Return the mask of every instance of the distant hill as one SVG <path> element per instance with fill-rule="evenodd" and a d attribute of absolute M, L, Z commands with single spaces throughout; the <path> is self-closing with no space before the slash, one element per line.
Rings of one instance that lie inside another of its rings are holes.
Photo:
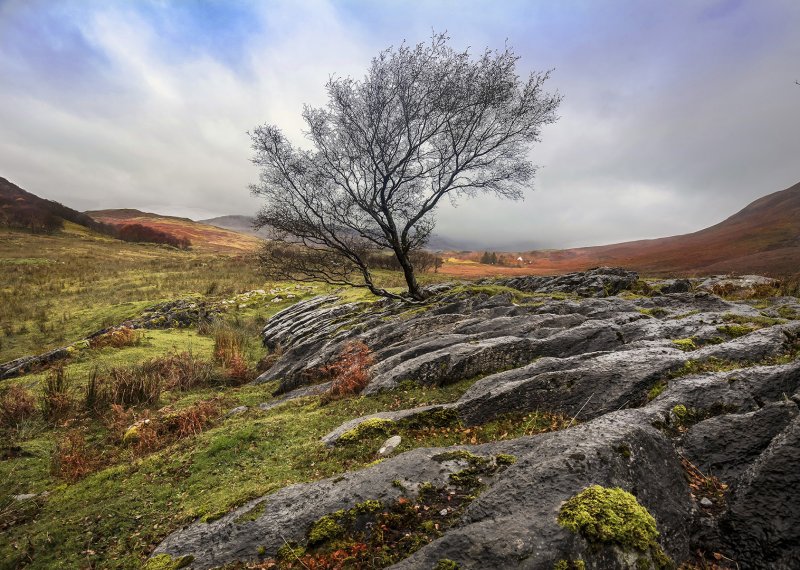
<path fill-rule="evenodd" d="M 163 244 L 185 249 L 191 246 L 190 240 L 175 236 L 159 229 L 138 224 L 115 224 L 97 220 L 86 214 L 72 209 L 58 202 L 42 198 L 22 189 L 4 178 L 0 178 L 0 226 L 26 230 L 36 233 L 54 234 L 63 230 L 67 221 L 89 230 L 125 241 Z"/>
<path fill-rule="evenodd" d="M 105 234 L 113 233 L 113 228 L 99 222 L 84 213 L 75 210 L 55 201 L 44 199 L 19 187 L 4 178 L 0 177 L 0 226 L 25 229 L 40 233 L 51 233 L 61 229 L 65 220 Z"/>
<path fill-rule="evenodd" d="M 270 237 L 266 229 L 255 230 L 253 226 L 255 219 L 253 216 L 239 215 L 228 215 L 202 220 L 198 220 L 198 223 L 205 224 L 263 238 Z"/>
<path fill-rule="evenodd" d="M 101 222 L 121 226 L 137 224 L 170 234 L 180 239 L 185 239 L 191 241 L 192 249 L 203 252 L 230 253 L 242 253 L 256 251 L 263 241 L 259 238 L 236 231 L 218 227 L 186 218 L 167 216 L 131 209 L 109 209 L 85 212 L 94 219 Z"/>
<path fill-rule="evenodd" d="M 780 276 L 800 273 L 800 182 L 790 188 L 770 194 L 753 202 L 740 211 L 714 226 L 690 234 L 647 240 L 641 240 L 601 246 L 555 250 L 540 250 L 518 253 L 524 260 L 524 272 L 542 274 L 576 271 L 602 265 L 626 267 L 650 275 L 703 275 L 723 273 L 753 273 Z M 472 267 L 457 272 L 466 276 L 479 273 L 484 266 Z"/>

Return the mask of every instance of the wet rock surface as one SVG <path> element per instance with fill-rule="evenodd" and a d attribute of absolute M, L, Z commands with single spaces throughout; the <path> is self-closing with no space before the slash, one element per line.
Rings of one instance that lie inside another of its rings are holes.
<path fill-rule="evenodd" d="M 505 464 L 481 477 L 479 490 L 455 523 L 394 567 L 428 569 L 447 559 L 464 568 L 566 568 L 580 560 L 589 568 L 673 567 L 706 556 L 721 567 L 797 569 L 800 559 L 800 413 L 799 320 L 766 316 L 754 303 L 726 301 L 706 291 L 686 291 L 683 283 L 672 293 L 642 296 L 629 293 L 638 281 L 621 270 L 600 269 L 572 276 L 511 280 L 472 289 L 442 288 L 426 305 L 406 305 L 393 301 L 341 305 L 333 296 L 302 301 L 272 318 L 264 330 L 264 344 L 283 353 L 259 381 L 278 380 L 281 401 L 324 391 L 318 371 L 352 341 L 364 342 L 376 356 L 366 394 L 393 389 L 406 382 L 440 385 L 478 377 L 456 402 L 375 414 L 347 422 L 322 438 L 326 445 L 339 445 L 365 421 L 401 422 L 439 414 L 465 426 L 486 423 L 513 412 L 547 411 L 573 419 L 568 428 L 556 432 L 458 448 L 419 448 L 386 459 L 374 466 L 321 481 L 291 486 L 251 503 L 211 523 L 198 522 L 172 534 L 155 551 L 176 557 L 192 556 L 191 568 L 212 568 L 238 561 L 273 559 L 285 543 L 307 544 L 310 528 L 324 516 L 368 502 L 419 496 L 427 484 L 448 489 L 464 473 L 466 456 Z M 600 542 L 558 523 L 563 503 L 593 485 L 626 490 L 653 516 L 658 532 L 655 546 L 642 550 L 611 540 Z M 705 487 L 721 489 L 716 496 L 706 494 Z"/>

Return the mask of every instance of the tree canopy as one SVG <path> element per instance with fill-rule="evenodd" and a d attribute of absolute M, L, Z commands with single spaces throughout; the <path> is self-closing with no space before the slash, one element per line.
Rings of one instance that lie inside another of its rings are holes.
<path fill-rule="evenodd" d="M 474 59 L 468 51 L 454 51 L 446 35 L 435 35 L 429 43 L 389 48 L 374 58 L 363 80 L 334 77 L 327 82 L 328 104 L 323 108 L 304 107 L 303 116 L 312 150 L 294 147 L 276 125 L 262 125 L 251 131 L 253 162 L 261 168 L 259 182 L 250 189 L 266 201 L 257 218 L 257 226 L 270 228 L 273 238 L 260 257 L 271 277 L 316 280 L 367 288 L 378 296 L 398 297 L 375 283 L 369 259 L 377 252 L 390 252 L 398 261 L 412 299 L 423 300 L 424 292 L 417 283 L 412 253 L 423 248 L 435 225 L 434 209 L 445 196 L 453 200 L 483 192 L 518 200 L 536 171 L 528 156 L 531 145 L 540 140 L 541 126 L 554 122 L 561 95 L 543 91 L 550 72 L 532 72 L 524 81 L 516 73 L 518 58 L 508 46 L 502 51 L 487 50 Z"/>

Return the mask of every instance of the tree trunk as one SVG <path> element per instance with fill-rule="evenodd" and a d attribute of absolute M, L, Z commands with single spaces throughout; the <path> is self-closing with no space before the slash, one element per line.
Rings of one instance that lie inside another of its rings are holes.
<path fill-rule="evenodd" d="M 423 291 L 417 282 L 414 272 L 413 266 L 405 253 L 401 249 L 397 248 L 395 251 L 396 256 L 402 268 L 407 285 L 409 295 L 416 301 L 422 301 L 426 298 Z"/>

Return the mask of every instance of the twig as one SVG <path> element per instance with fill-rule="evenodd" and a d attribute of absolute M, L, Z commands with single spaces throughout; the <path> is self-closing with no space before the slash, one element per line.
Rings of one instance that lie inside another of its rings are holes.
<path fill-rule="evenodd" d="M 574 416 L 568 425 L 567 428 L 571 427 L 577 417 L 590 401 L 594 394 L 594 391 L 589 397 L 587 400 Z"/>
<path fill-rule="evenodd" d="M 310 569 L 297 555 L 294 550 L 282 534 L 278 533 L 280 538 L 281 538 L 292 554 L 297 560 L 306 570 L 310 570 Z"/>

